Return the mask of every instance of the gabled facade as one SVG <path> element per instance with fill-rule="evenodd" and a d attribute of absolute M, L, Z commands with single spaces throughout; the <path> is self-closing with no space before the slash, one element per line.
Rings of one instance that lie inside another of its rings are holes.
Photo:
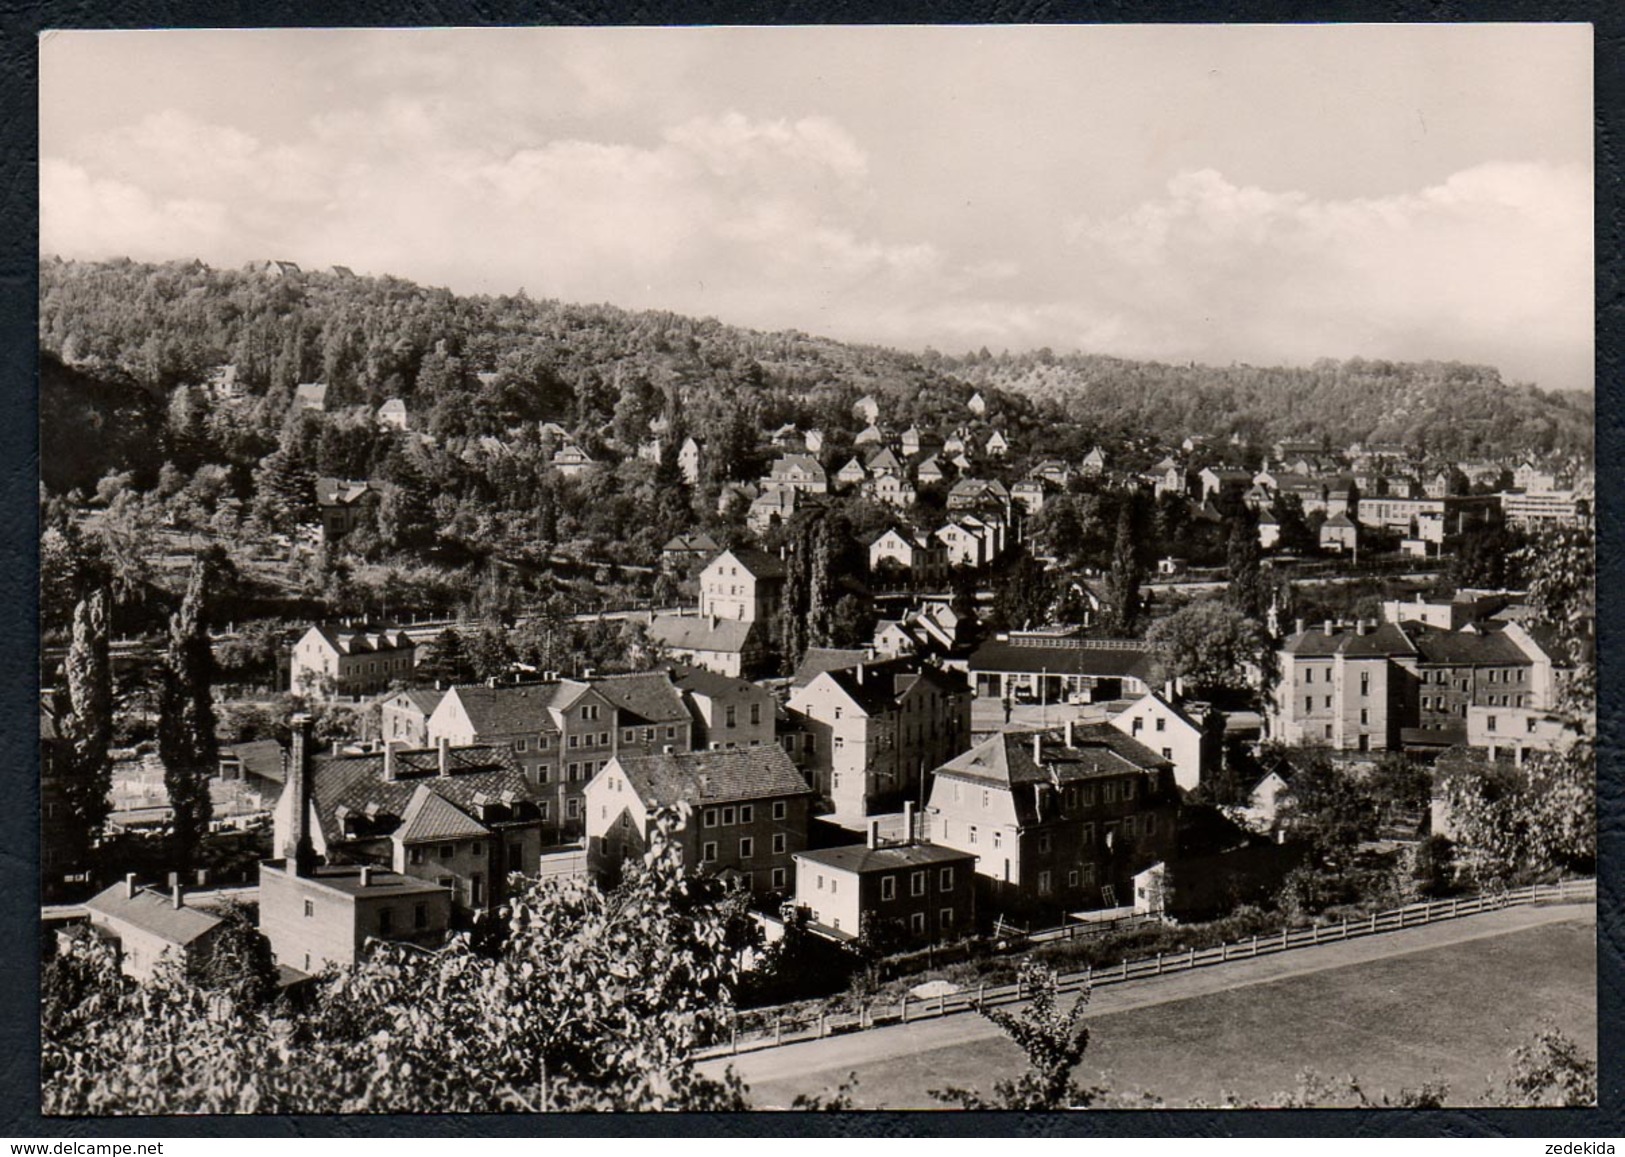
<path fill-rule="evenodd" d="M 781 605 L 786 571 L 783 560 L 762 551 L 741 548 L 722 551 L 700 573 L 700 614 L 720 619 L 769 624 L 776 620 Z"/>
<path fill-rule="evenodd" d="M 955 849 L 918 843 L 885 845 L 873 842 L 809 851 L 795 856 L 795 907 L 805 910 L 816 929 L 837 940 L 852 940 L 867 932 L 876 942 L 900 946 L 948 941 L 972 935 L 976 931 L 975 857 Z"/>
<path fill-rule="evenodd" d="M 970 691 L 960 676 L 911 660 L 860 662 L 845 668 L 826 670 L 792 691 L 786 706 L 804 720 L 804 729 L 814 738 L 810 764 L 818 794 L 829 800 L 842 824 L 860 820 L 879 808 L 918 798 L 925 772 L 966 748 L 970 741 Z"/>
<path fill-rule="evenodd" d="M 399 398 L 390 398 L 379 407 L 376 416 L 379 427 L 405 431 L 409 428 L 409 414 L 405 402 Z"/>
<path fill-rule="evenodd" d="M 786 454 L 772 464 L 769 476 L 762 483 L 764 491 L 777 490 L 788 490 L 819 494 L 828 492 L 828 478 L 822 465 L 812 456 L 805 454 Z"/>
<path fill-rule="evenodd" d="M 870 572 L 879 575 L 889 568 L 901 571 L 913 582 L 924 585 L 935 585 L 945 580 L 948 564 L 948 549 L 941 542 L 922 537 L 911 531 L 907 532 L 892 527 L 869 545 Z"/>
<path fill-rule="evenodd" d="M 1110 724 L 1173 764 L 1175 783 L 1186 792 L 1195 790 L 1216 765 L 1219 754 L 1216 735 L 1207 728 L 1203 719 L 1188 711 L 1167 694 L 1151 691 L 1111 717 Z"/>
<path fill-rule="evenodd" d="M 415 662 L 416 646 L 405 632 L 350 630 L 319 625 L 309 628 L 293 647 L 290 672 L 290 688 L 298 695 L 326 697 L 350 697 L 376 694 L 388 689 L 393 681 L 410 679 Z"/>
<path fill-rule="evenodd" d="M 769 745 L 775 742 L 775 700 L 766 689 L 744 679 L 728 677 L 700 668 L 685 668 L 672 671 L 675 685 L 682 694 L 692 719 L 693 750 L 721 750 Z"/>
<path fill-rule="evenodd" d="M 428 721 L 444 696 L 443 691 L 424 689 L 407 689 L 387 695 L 380 700 L 380 736 L 383 741 L 397 743 L 407 747 L 424 747 L 429 745 Z"/>

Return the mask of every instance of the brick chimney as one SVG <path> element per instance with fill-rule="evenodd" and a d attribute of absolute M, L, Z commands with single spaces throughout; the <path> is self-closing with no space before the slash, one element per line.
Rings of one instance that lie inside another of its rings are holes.
<path fill-rule="evenodd" d="M 905 800 L 903 806 L 903 824 L 905 841 L 910 844 L 915 843 L 915 828 L 914 803 L 910 800 Z"/>
<path fill-rule="evenodd" d="M 184 894 L 183 887 L 178 873 L 172 872 L 169 876 L 170 891 L 172 908 L 177 909 L 184 907 Z"/>
<path fill-rule="evenodd" d="M 1074 731 L 1075 721 L 1070 718 L 1065 721 L 1065 743 L 1068 748 L 1075 747 L 1074 736 Z"/>
<path fill-rule="evenodd" d="M 387 781 L 393 781 L 396 777 L 394 763 L 394 742 L 386 742 L 383 746 L 383 778 Z"/>
<path fill-rule="evenodd" d="M 1301 635 L 1305 633 L 1306 627 L 1306 622 L 1302 617 L 1296 619 L 1296 634 Z"/>
<path fill-rule="evenodd" d="M 1042 732 L 1033 734 L 1033 741 L 1032 756 L 1035 763 L 1041 763 L 1042 759 Z"/>
<path fill-rule="evenodd" d="M 880 822 L 878 818 L 868 818 L 867 825 L 866 846 L 870 849 L 876 849 L 879 845 L 879 824 Z"/>
<path fill-rule="evenodd" d="M 372 882 L 372 876 L 373 868 L 369 865 L 363 865 L 360 867 L 359 880 L 359 886 L 363 889 L 370 887 Z"/>
<path fill-rule="evenodd" d="M 125 879 L 125 898 L 128 900 L 133 900 L 137 891 L 137 873 L 131 872 L 126 874 Z"/>
<path fill-rule="evenodd" d="M 443 777 L 449 777 L 451 773 L 450 748 L 450 742 L 449 737 L 442 736 L 438 741 L 438 774 Z"/>
<path fill-rule="evenodd" d="M 312 780 L 310 744 L 312 720 L 309 714 L 301 712 L 291 717 L 292 749 L 289 764 L 289 788 L 291 792 L 291 823 L 282 855 L 293 862 L 295 875 L 312 875 L 315 865 L 315 852 L 309 828 Z"/>
<path fill-rule="evenodd" d="M 1330 636 L 1334 634 L 1334 622 L 1330 619 L 1325 619 L 1323 625 L 1323 631 L 1326 636 Z"/>

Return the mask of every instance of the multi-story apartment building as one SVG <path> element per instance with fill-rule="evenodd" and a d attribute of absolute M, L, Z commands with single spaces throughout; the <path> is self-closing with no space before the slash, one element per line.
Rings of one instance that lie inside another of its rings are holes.
<path fill-rule="evenodd" d="M 918 584 L 933 585 L 944 581 L 948 567 L 948 549 L 943 543 L 911 530 L 906 532 L 893 527 L 884 532 L 869 545 L 870 570 L 879 576 L 892 569 Z"/>
<path fill-rule="evenodd" d="M 766 689 L 746 680 L 725 676 L 700 668 L 682 668 L 673 670 L 675 685 L 682 695 L 692 719 L 692 748 L 717 750 L 771 745 L 775 743 L 775 700 Z"/>
<path fill-rule="evenodd" d="M 1112 725 L 1173 763 L 1177 785 L 1184 791 L 1193 791 L 1217 764 L 1222 735 L 1208 724 L 1207 708 L 1183 705 L 1173 696 L 1164 692 L 1150 691 L 1110 718 Z"/>
<path fill-rule="evenodd" d="M 623 730 L 615 703 L 602 691 L 588 682 L 566 679 L 547 683 L 494 687 L 481 685 L 451 688 L 430 718 L 427 730 L 432 741 L 448 740 L 455 745 L 481 744 L 507 749 L 535 791 L 546 831 L 557 842 L 579 838 L 584 828 L 583 792 L 588 782 L 621 747 Z M 682 716 L 655 722 L 637 714 L 628 746 L 635 750 L 687 750 L 691 742 L 691 722 L 685 709 Z"/>
<path fill-rule="evenodd" d="M 291 655 L 290 686 L 294 693 L 310 697 L 351 697 L 376 694 L 388 690 L 392 682 L 410 680 L 415 662 L 416 645 L 405 632 L 382 630 L 351 630 L 320 625 L 310 627 L 294 646 Z"/>
<path fill-rule="evenodd" d="M 1346 751 L 1387 751 L 1408 747 L 1441 747 L 1465 741 L 1468 709 L 1478 706 L 1544 710 L 1554 703 L 1554 666 L 1551 651 L 1528 630 L 1517 623 L 1472 623 L 1453 631 L 1409 620 L 1402 623 L 1337 625 L 1329 622 L 1288 636 L 1279 653 L 1281 676 L 1269 714 L 1270 734 L 1283 743 L 1323 745 Z"/>
<path fill-rule="evenodd" d="M 931 842 L 977 856 L 977 880 L 986 890 L 982 911 L 1036 913 L 1114 906 L 1129 902 L 1134 875 L 1171 854 L 1175 845 L 1175 821 L 1180 799 L 1173 763 L 1110 724 L 1071 725 L 1061 732 L 999 733 L 934 770 L 926 819 Z"/>
<path fill-rule="evenodd" d="M 1356 518 L 1362 526 L 1388 529 L 1408 538 L 1439 544 L 1474 527 L 1493 522 L 1500 515 L 1500 502 L 1497 496 L 1406 497 L 1390 494 L 1362 499 L 1358 504 Z"/>
<path fill-rule="evenodd" d="M 786 570 L 782 560 L 763 551 L 740 548 L 723 551 L 702 570 L 700 576 L 700 616 L 720 619 L 771 624 L 776 618 L 781 604 Z"/>
<path fill-rule="evenodd" d="M 379 702 L 380 720 L 379 735 L 382 740 L 401 744 L 408 747 L 423 747 L 429 744 L 428 721 L 444 696 L 444 691 L 429 689 L 408 689 L 388 695 Z"/>
<path fill-rule="evenodd" d="M 970 746 L 970 690 L 963 677 L 908 658 L 854 664 L 821 672 L 792 691 L 786 706 L 799 718 L 813 745 L 808 764 L 820 795 L 832 802 L 839 823 L 856 824 L 876 809 L 918 797 L 926 772 Z"/>
<path fill-rule="evenodd" d="M 753 747 L 681 753 L 614 757 L 587 787 L 587 843 L 589 868 L 602 877 L 613 877 L 624 858 L 641 855 L 649 846 L 657 812 L 669 809 L 678 817 L 677 837 L 688 872 L 736 879 L 759 898 L 789 896 L 794 855 L 806 847 L 812 792 L 788 755 L 776 744 Z"/>

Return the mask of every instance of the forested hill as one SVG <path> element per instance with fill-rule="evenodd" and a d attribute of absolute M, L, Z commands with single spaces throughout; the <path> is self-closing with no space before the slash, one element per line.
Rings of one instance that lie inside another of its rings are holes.
<path fill-rule="evenodd" d="M 889 424 L 942 428 L 960 423 L 972 391 L 981 390 L 993 406 L 989 417 L 1016 430 L 1054 427 L 1069 418 L 1073 439 L 1248 435 L 1257 444 L 1283 438 L 1404 441 L 1443 455 L 1592 454 L 1591 399 L 1504 384 L 1494 369 L 1450 363 L 1323 362 L 1309 368 L 1174 366 L 1091 355 L 914 354 L 785 332 L 763 333 L 678 315 L 505 296 L 461 296 L 394 278 L 311 271 L 279 279 L 257 271 L 212 269 L 199 263 L 63 262 L 49 258 L 41 263 L 40 337 L 42 348 L 77 374 L 53 374 L 42 398 L 43 422 L 74 421 L 98 396 L 84 378 L 110 382 L 142 408 L 230 363 L 264 415 L 263 434 L 274 431 L 299 382 L 326 382 L 328 411 L 404 398 L 418 426 L 440 436 L 498 434 L 525 421 L 555 421 L 582 437 L 636 444 L 654 417 L 678 415 L 689 431 L 727 446 L 788 421 L 837 431 L 851 426 L 851 404 L 865 393 L 877 396 Z"/>

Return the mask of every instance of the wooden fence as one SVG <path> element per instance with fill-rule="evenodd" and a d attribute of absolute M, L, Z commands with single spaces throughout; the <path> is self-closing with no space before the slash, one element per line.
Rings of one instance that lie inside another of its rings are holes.
<path fill-rule="evenodd" d="M 1284 929 L 1280 933 L 1131 961 L 1064 974 L 1058 977 L 1058 993 L 1065 993 L 1368 936 L 1533 903 L 1596 900 L 1595 879 L 1528 886 L 1503 892 L 1417 903 L 1352 920 Z M 702 1051 L 701 1057 L 725 1056 L 894 1024 L 900 1024 L 1023 1001 L 1028 996 L 1020 982 L 1003 985 L 985 985 L 928 998 L 903 996 L 898 1002 L 868 1002 L 856 1012 L 795 1017 L 774 1013 L 772 1022 L 752 1031 L 741 1031 L 737 1013 L 729 1041 Z M 747 1014 L 765 1022 L 765 1014 Z"/>

